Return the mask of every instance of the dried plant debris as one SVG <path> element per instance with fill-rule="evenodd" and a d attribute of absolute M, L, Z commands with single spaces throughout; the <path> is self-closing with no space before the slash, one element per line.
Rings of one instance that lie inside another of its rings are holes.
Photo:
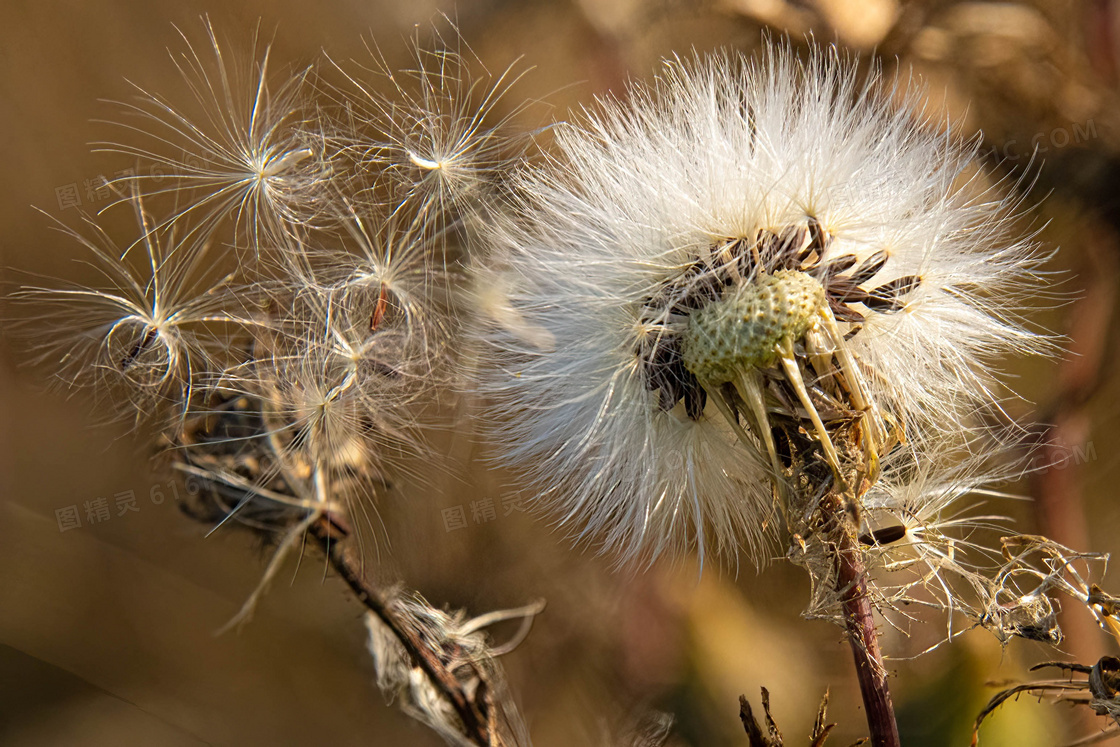
<path fill-rule="evenodd" d="M 1097 715 L 1108 718 L 1112 721 L 1098 733 L 1090 735 L 1069 744 L 1074 745 L 1093 744 L 1120 735 L 1120 659 L 1110 656 L 1104 656 L 1093 666 L 1064 662 L 1048 662 L 1031 667 L 1031 672 L 1049 668 L 1058 668 L 1071 674 L 1069 679 L 1038 680 L 1008 688 L 995 695 L 980 713 L 975 721 L 972 742 L 973 747 L 979 744 L 980 728 L 986 718 L 1006 701 L 1025 693 L 1055 701 L 1087 706 Z M 1084 679 L 1074 678 L 1074 675 L 1085 675 Z"/>
<path fill-rule="evenodd" d="M 512 610 L 501 610 L 470 619 L 462 611 L 448 612 L 435 609 L 417 595 L 406 596 L 398 592 L 389 596 L 382 613 L 367 613 L 368 646 L 375 665 L 378 686 L 388 699 L 397 701 L 404 712 L 434 730 L 450 745 L 491 745 L 495 747 L 526 746 L 530 744 L 527 730 L 509 695 L 498 657 L 516 647 L 528 633 L 533 618 L 543 610 L 543 602 Z M 522 619 L 521 628 L 511 640 L 499 646 L 491 643 L 484 630 L 499 621 Z M 435 658 L 434 662 L 423 662 L 402 643 L 401 630 L 406 631 L 405 640 L 419 640 Z M 432 676 L 433 664 L 454 679 L 449 683 Z"/>
<path fill-rule="evenodd" d="M 1097 618 L 1102 627 L 1120 644 L 1120 620 L 1118 616 L 1120 612 L 1120 599 L 1106 593 L 1095 584 L 1091 584 L 1085 601 L 1089 608 Z"/>
<path fill-rule="evenodd" d="M 977 717 L 974 728 L 973 745 L 978 744 L 981 724 L 992 712 L 1009 699 L 1025 693 L 1054 700 L 1087 706 L 1095 713 L 1112 721 L 1101 731 L 1071 744 L 1090 744 L 1120 735 L 1120 658 L 1105 656 L 1092 666 L 1068 662 L 1047 662 L 1032 667 L 1031 672 L 1055 667 L 1069 674 L 1069 679 L 1038 680 L 1013 686 L 997 693 Z M 1013 616 L 1017 619 L 1007 629 L 1025 633 L 1020 623 L 1027 621 L 1026 638 L 1042 634 L 1044 640 L 1057 633 L 1051 602 L 1041 603 L 1043 588 L 1059 590 L 1087 607 L 1096 616 L 1100 626 L 1115 638 L 1118 630 L 1116 615 L 1120 600 L 1104 591 L 1095 584 L 1087 584 L 1072 567 L 1078 559 L 1100 560 L 1102 558 L 1075 554 L 1060 546 L 1036 537 L 1021 537 L 1013 546 L 1023 550 L 1023 555 L 1038 552 L 1048 559 L 1046 564 L 1053 572 L 1047 576 L 1035 571 L 1037 595 L 1029 603 L 1010 610 L 1008 620 Z M 1085 675 L 1083 680 L 1075 675 Z"/>
<path fill-rule="evenodd" d="M 740 696 L 740 717 L 749 740 L 750 747 L 784 747 L 784 739 L 770 712 L 770 698 L 768 689 L 764 687 L 760 691 L 765 725 L 759 723 L 745 694 Z M 836 724 L 827 722 L 827 712 L 830 693 L 826 690 L 821 700 L 810 736 L 809 747 L 823 747 L 830 733 Z M 868 740 L 860 739 L 855 745 L 863 744 Z"/>
<path fill-rule="evenodd" d="M 945 614 L 945 634 L 933 649 L 975 627 L 987 628 L 1004 646 L 1015 637 L 1058 645 L 1063 639 L 1057 620 L 1060 595 L 1084 604 L 1108 602 L 1099 595 L 1091 597 L 1094 587 L 1087 579 L 1105 574 L 1108 555 L 1076 552 L 1044 537 L 1033 535 L 1012 535 L 999 538 L 1000 553 L 975 553 L 984 546 L 973 541 L 942 537 L 934 542 L 931 531 L 915 541 L 870 548 L 872 573 L 879 578 L 867 584 L 875 607 L 886 622 L 906 634 L 910 624 L 921 619 L 915 610 L 936 608 Z M 819 597 L 825 600 L 809 610 L 811 616 L 829 616 L 835 593 L 834 579 L 822 564 L 814 567 L 814 601 Z M 1117 622 L 1103 613 L 1097 613 L 1102 625 L 1110 630 Z"/>

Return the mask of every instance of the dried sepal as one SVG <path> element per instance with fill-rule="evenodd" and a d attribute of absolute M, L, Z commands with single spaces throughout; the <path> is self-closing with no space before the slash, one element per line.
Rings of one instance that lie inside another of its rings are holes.
<path fill-rule="evenodd" d="M 431 657 L 453 677 L 469 708 L 486 727 L 490 744 L 511 747 L 529 744 L 526 728 L 509 699 L 503 672 L 497 657 L 513 649 L 525 636 L 534 616 L 544 609 L 540 603 L 517 609 L 497 611 L 471 619 L 461 611 L 451 612 L 435 609 L 419 596 L 398 594 L 391 595 L 386 605 L 387 614 L 380 616 L 371 612 L 366 615 L 370 652 L 374 660 L 378 686 L 389 700 L 396 699 L 405 713 L 432 728 L 451 745 L 476 745 L 453 704 L 449 702 L 445 683 L 435 683 L 424 669 L 409 653 L 400 638 L 402 628 L 408 630 L 424 643 Z M 499 646 L 491 643 L 484 630 L 499 621 L 522 619 L 521 630 L 508 642 Z"/>

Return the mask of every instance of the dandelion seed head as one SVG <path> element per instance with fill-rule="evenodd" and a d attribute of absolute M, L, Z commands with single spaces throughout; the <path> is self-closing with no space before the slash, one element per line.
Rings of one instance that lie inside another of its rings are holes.
<path fill-rule="evenodd" d="M 826 303 L 826 294 L 819 282 L 807 274 L 793 271 L 780 271 L 760 278 L 757 282 L 739 287 L 732 293 L 689 316 L 689 329 L 682 337 L 681 353 L 684 366 L 699 378 L 719 383 L 729 382 L 747 366 L 764 367 L 773 363 L 779 343 L 783 340 L 801 338 L 816 321 L 817 315 Z"/>
<path fill-rule="evenodd" d="M 574 122 L 556 127 L 555 153 L 515 174 L 516 218 L 492 223 L 493 239 L 503 263 L 494 286 L 509 289 L 489 334 L 497 362 L 485 383 L 494 398 L 500 457 L 533 479 L 558 517 L 629 560 L 694 545 L 703 537 L 732 552 L 740 543 L 757 553 L 782 520 L 769 484 L 790 480 L 790 449 L 809 449 L 809 461 L 827 463 L 837 484 L 873 484 L 893 448 L 934 442 L 964 428 L 970 413 L 998 405 L 1001 393 L 988 370 L 1000 355 L 1044 349 L 1046 343 L 1019 321 L 1040 260 L 1033 243 L 1015 237 L 1011 203 L 981 187 L 969 167 L 975 146 L 920 119 L 917 90 L 904 89 L 900 108 L 877 75 L 859 83 L 854 66 L 833 50 L 816 48 L 800 63 L 788 45 L 772 45 L 754 64 L 732 54 L 669 62 L 654 83 L 632 87 L 625 103 L 606 100 Z M 533 343 L 533 338 L 555 341 L 549 349 Z"/>

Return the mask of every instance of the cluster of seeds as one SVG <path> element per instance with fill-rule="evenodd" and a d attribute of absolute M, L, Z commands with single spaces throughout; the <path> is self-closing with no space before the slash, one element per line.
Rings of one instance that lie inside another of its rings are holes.
<path fill-rule="evenodd" d="M 760 444 L 769 459 L 780 492 L 789 496 L 785 484 L 798 472 L 803 476 L 814 451 L 828 465 L 834 485 L 862 494 L 877 478 L 881 451 L 899 442 L 901 436 L 889 432 L 894 419 L 872 400 L 861 366 L 846 345 L 860 331 L 865 312 L 893 312 L 905 308 L 905 296 L 920 285 L 918 276 L 905 276 L 866 290 L 863 286 L 884 270 L 890 256 L 882 249 L 861 262 L 854 253 L 835 255 L 832 235 L 814 218 L 802 226 L 790 226 L 778 232 L 760 230 L 752 241 L 731 238 L 716 245 L 645 303 L 643 319 L 669 319 L 661 335 L 638 349 L 644 357 L 648 388 L 660 390 L 660 408 L 667 410 L 683 399 L 687 416 L 698 421 L 709 398 L 747 445 Z M 803 422 L 816 434 L 816 445 L 802 443 Z M 853 494 L 849 502 L 854 512 L 858 505 Z M 743 417 L 754 438 L 743 431 Z M 822 487 L 806 486 L 814 493 Z"/>
<path fill-rule="evenodd" d="M 688 331 L 683 337 L 681 355 L 686 368 L 700 380 L 718 385 L 732 381 L 746 368 L 766 368 L 776 364 L 781 346 L 787 341 L 799 340 L 818 319 L 826 302 L 825 290 L 813 277 L 803 272 L 785 270 L 758 277 L 755 281 L 734 287 L 725 297 L 690 315 Z"/>
<path fill-rule="evenodd" d="M 56 362 L 66 387 L 93 385 L 121 417 L 156 419 L 174 465 L 206 488 L 189 510 L 209 522 L 238 521 L 288 541 L 315 516 L 327 515 L 358 530 L 377 532 L 376 503 L 385 497 L 395 467 L 427 449 L 420 422 L 432 422 L 433 402 L 452 389 L 458 320 L 454 310 L 476 242 L 475 226 L 518 140 L 501 136 L 490 112 L 513 79 L 472 73 L 472 64 L 442 38 L 432 51 L 417 44 L 410 70 L 396 71 L 379 55 L 368 63 L 323 61 L 293 72 L 272 67 L 267 47 L 245 59 L 229 52 L 207 22 L 205 46 L 172 54 L 189 94 L 183 101 L 137 87 L 117 126 L 125 138 L 98 143 L 98 149 L 128 156 L 135 168 L 108 186 L 134 215 L 136 233 L 122 239 L 88 216 L 82 230 L 64 227 L 83 247 L 104 282 L 99 285 L 26 286 L 15 297 L 34 305 L 38 323 L 49 315 L 66 333 L 37 340 L 40 359 Z"/>
<path fill-rule="evenodd" d="M 660 391 L 660 407 L 668 411 L 684 399 L 688 416 L 697 420 L 702 414 L 708 396 L 699 381 L 720 384 L 730 381 L 742 367 L 765 369 L 777 364 L 776 347 L 786 339 L 797 343 L 814 322 L 812 318 L 827 308 L 836 320 L 853 324 L 846 337 L 857 333 L 866 311 L 886 313 L 903 309 L 908 295 L 919 287 L 921 278 L 910 274 L 869 289 L 863 287 L 883 270 L 889 258 L 881 249 L 860 263 L 854 253 L 832 257 L 833 236 L 811 217 L 805 226 L 790 226 L 780 231 L 759 230 L 752 240 L 738 238 L 719 241 L 644 303 L 642 319 L 687 319 L 687 324 L 672 327 L 643 344 L 636 353 L 644 360 L 649 389 Z"/>

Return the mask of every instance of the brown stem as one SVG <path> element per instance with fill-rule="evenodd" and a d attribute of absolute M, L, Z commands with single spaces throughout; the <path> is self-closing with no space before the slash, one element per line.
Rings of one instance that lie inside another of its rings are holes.
<path fill-rule="evenodd" d="M 835 561 L 837 573 L 837 589 L 841 596 L 845 625 L 853 654 L 873 747 L 899 747 L 900 739 L 887 679 L 887 673 L 882 660 L 866 580 L 861 550 L 850 514 L 845 510 L 841 496 L 831 493 L 822 500 L 822 510 L 831 529 L 835 544 Z"/>
<path fill-rule="evenodd" d="M 484 747 L 492 747 L 491 730 L 487 724 L 488 720 L 467 694 L 456 676 L 446 666 L 422 632 L 404 621 L 379 589 L 368 582 L 344 540 L 350 532 L 338 522 L 325 516 L 311 525 L 309 532 L 318 542 L 326 555 L 331 566 L 347 584 L 358 599 L 389 628 L 404 647 L 413 662 L 425 673 L 429 680 L 453 707 L 462 722 L 467 738 L 474 744 Z M 480 696 L 485 698 L 485 690 L 480 688 Z"/>

